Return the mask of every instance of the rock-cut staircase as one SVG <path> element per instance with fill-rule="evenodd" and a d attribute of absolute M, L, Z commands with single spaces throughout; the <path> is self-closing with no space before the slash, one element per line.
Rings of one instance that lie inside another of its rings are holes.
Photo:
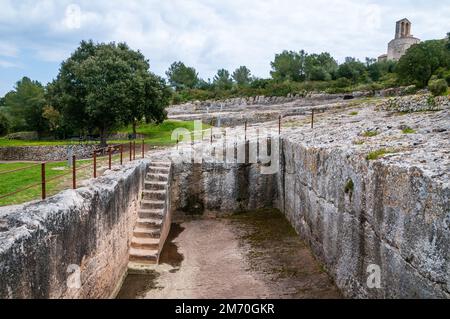
<path fill-rule="evenodd" d="M 168 212 L 168 203 L 169 179 L 171 167 L 171 162 L 152 162 L 149 167 L 144 183 L 140 208 L 138 212 L 138 218 L 134 229 L 129 252 L 129 263 L 135 266 L 141 264 L 156 264 L 165 239 L 161 237 L 162 235 L 165 217 Z"/>

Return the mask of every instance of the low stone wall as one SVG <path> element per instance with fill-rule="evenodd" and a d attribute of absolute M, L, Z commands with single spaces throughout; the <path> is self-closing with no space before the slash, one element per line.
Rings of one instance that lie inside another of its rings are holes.
<path fill-rule="evenodd" d="M 126 165 L 120 170 L 106 172 L 104 176 L 88 182 L 88 186 L 73 190 L 66 190 L 46 200 L 17 206 L 0 208 L 0 298 L 109 298 L 126 272 L 128 261 L 128 251 L 134 225 L 137 218 L 137 211 L 144 179 L 148 165 L 148 159 Z"/>
<path fill-rule="evenodd" d="M 182 114 L 186 114 L 199 112 L 203 113 L 207 112 L 223 111 L 227 111 L 231 109 L 246 109 L 250 106 L 255 106 L 276 105 L 289 103 L 294 101 L 299 105 L 313 105 L 327 101 L 337 101 L 346 98 L 361 98 L 374 96 L 381 97 L 406 95 L 414 89 L 414 86 L 400 87 L 374 91 L 356 91 L 351 93 L 343 94 L 314 93 L 296 94 L 289 94 L 286 96 L 262 96 L 244 97 L 230 98 L 222 100 L 215 100 L 197 101 L 174 105 L 168 108 L 168 113 L 170 117 Z"/>
<path fill-rule="evenodd" d="M 311 246 L 315 254 L 324 264 L 329 273 L 333 276 L 337 285 L 346 296 L 362 298 L 450 298 L 450 199 L 450 190 L 448 186 L 427 176 L 419 168 L 387 165 L 380 161 L 368 161 L 358 156 L 348 156 L 345 151 L 314 147 L 307 147 L 298 142 L 283 140 L 281 168 L 278 181 L 279 209 L 283 211 L 297 231 Z M 372 264 L 378 266 L 381 271 L 381 288 L 371 288 L 367 287 L 368 268 Z"/>
<path fill-rule="evenodd" d="M 257 96 L 253 97 L 231 98 L 223 100 L 215 100 L 197 101 L 171 106 L 168 110 L 169 118 L 182 114 L 202 113 L 222 111 L 227 111 L 246 110 L 253 106 L 258 107 L 284 104 L 295 101 L 299 105 L 305 104 L 309 105 L 313 105 L 324 101 L 341 100 L 344 98 L 344 94 L 311 93 L 305 96 L 303 96 L 298 94 L 285 96 Z M 356 95 L 359 97 L 367 96 L 362 93 Z"/>
<path fill-rule="evenodd" d="M 28 146 L 6 147 L 0 147 L 0 160 L 9 161 L 62 161 L 67 160 L 70 147 L 72 150 L 72 154 L 79 158 L 87 158 L 92 157 L 93 150 L 99 146 L 97 145 L 73 145 L 69 146 Z"/>
<path fill-rule="evenodd" d="M 386 100 L 379 104 L 378 108 L 382 110 L 394 112 L 409 112 L 432 111 L 436 111 L 445 109 L 450 107 L 450 96 L 441 96 L 435 97 L 430 94 L 419 94 L 421 95 L 416 95 L 401 97 L 397 97 Z"/>

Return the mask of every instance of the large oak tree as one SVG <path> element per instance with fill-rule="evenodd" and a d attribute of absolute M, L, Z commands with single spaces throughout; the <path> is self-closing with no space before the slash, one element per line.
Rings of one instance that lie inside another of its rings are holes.
<path fill-rule="evenodd" d="M 165 107 L 169 104 L 170 92 L 163 79 L 149 72 L 149 63 L 139 51 L 133 51 L 124 43 L 102 43 L 96 44 L 92 41 L 83 41 L 75 52 L 67 60 L 62 63 L 58 76 L 48 87 L 48 94 L 51 105 L 62 114 L 66 125 L 70 125 L 82 131 L 99 131 L 102 146 L 106 144 L 106 135 L 122 125 L 132 124 L 135 132 L 136 122 L 144 118 L 148 121 L 162 122 L 166 116 Z"/>

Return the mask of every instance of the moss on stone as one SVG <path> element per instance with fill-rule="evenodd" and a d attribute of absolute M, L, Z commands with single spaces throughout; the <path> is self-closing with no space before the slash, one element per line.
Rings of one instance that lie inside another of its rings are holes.
<path fill-rule="evenodd" d="M 417 132 L 413 129 L 409 127 L 406 127 L 402 129 L 402 133 L 405 134 L 413 134 Z"/>
<path fill-rule="evenodd" d="M 379 133 L 377 131 L 371 130 L 370 130 L 363 132 L 362 136 L 363 135 L 365 137 L 370 137 L 377 136 Z"/>
<path fill-rule="evenodd" d="M 392 150 L 390 150 L 383 148 L 381 149 L 380 149 L 370 152 L 366 157 L 367 160 L 375 160 L 385 155 L 390 153 L 394 153 L 394 151 Z"/>
<path fill-rule="evenodd" d="M 354 184 L 351 178 L 349 178 L 346 183 L 345 185 L 344 192 L 347 194 L 352 193 L 354 189 Z"/>

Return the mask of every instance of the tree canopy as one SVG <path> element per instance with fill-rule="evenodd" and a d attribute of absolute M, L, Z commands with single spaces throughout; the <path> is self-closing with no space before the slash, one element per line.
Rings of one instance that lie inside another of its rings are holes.
<path fill-rule="evenodd" d="M 300 52 L 288 51 L 286 50 L 279 54 L 276 54 L 273 62 L 271 62 L 272 71 L 271 72 L 271 76 L 276 80 L 285 81 L 283 80 L 299 81 L 304 80 L 305 76 L 305 63 L 306 55 L 305 51 L 301 50 Z"/>
<path fill-rule="evenodd" d="M 0 136 L 2 136 L 8 133 L 9 127 L 9 122 L 5 114 L 0 110 Z"/>
<path fill-rule="evenodd" d="M 331 80 L 335 77 L 338 67 L 338 62 L 327 52 L 322 53 L 306 55 L 305 60 L 305 79 L 313 81 L 327 81 Z"/>
<path fill-rule="evenodd" d="M 71 123 L 74 127 L 90 131 L 97 130 L 104 145 L 106 134 L 112 131 L 120 125 L 132 123 L 144 117 L 148 120 L 162 121 L 165 117 L 164 107 L 168 105 L 170 93 L 167 89 L 163 80 L 149 72 L 149 63 L 139 51 L 133 51 L 124 43 L 104 43 L 96 44 L 91 41 L 83 41 L 75 52 L 67 60 L 62 63 L 58 77 L 48 86 L 49 98 L 53 107 L 62 113 L 66 123 Z"/>
<path fill-rule="evenodd" d="M 169 68 L 166 72 L 167 77 L 171 86 L 173 86 L 176 90 L 189 89 L 196 87 L 199 81 L 198 74 L 193 67 L 188 67 L 180 61 L 178 62 L 174 62 Z"/>
<path fill-rule="evenodd" d="M 228 71 L 224 69 L 220 69 L 216 72 L 218 73 L 214 76 L 213 83 L 217 89 L 221 89 L 223 90 L 227 89 L 231 89 L 232 85 L 232 80 Z"/>
<path fill-rule="evenodd" d="M 251 73 L 249 69 L 245 66 L 241 66 L 235 70 L 232 75 L 233 80 L 235 81 L 238 86 L 243 86 L 248 85 L 251 81 Z"/>
<path fill-rule="evenodd" d="M 366 71 L 366 67 L 363 63 L 352 57 L 347 57 L 344 63 L 339 66 L 337 73 L 338 77 L 342 78 L 346 78 L 354 82 L 355 83 L 363 79 L 363 77 Z"/>
<path fill-rule="evenodd" d="M 440 68 L 446 68 L 450 67 L 450 52 L 446 47 L 446 41 L 442 40 L 428 40 L 414 45 L 409 48 L 405 55 L 402 56 L 397 64 L 396 71 L 404 83 L 413 83 L 419 87 L 425 87 L 428 83 L 434 73 Z"/>
<path fill-rule="evenodd" d="M 38 131 L 36 132 L 41 133 L 47 129 L 47 122 L 42 116 L 42 110 L 46 103 L 44 87 L 37 81 L 33 81 L 27 77 L 23 77 L 20 81 L 17 82 L 14 90 L 5 95 L 3 103 L 3 107 L 7 116 L 12 130 L 16 131 L 27 130 Z"/>

